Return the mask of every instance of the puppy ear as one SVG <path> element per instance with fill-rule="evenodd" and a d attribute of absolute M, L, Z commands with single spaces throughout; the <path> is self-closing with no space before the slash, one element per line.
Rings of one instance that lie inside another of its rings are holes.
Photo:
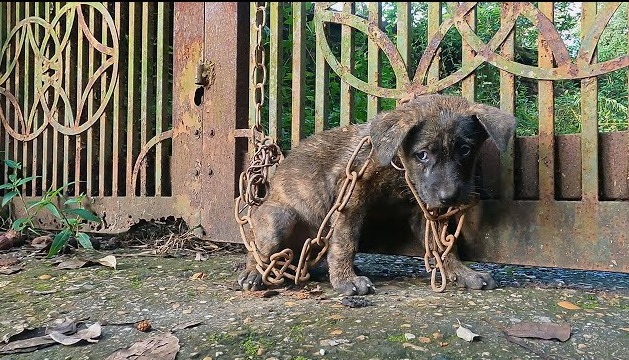
<path fill-rule="evenodd" d="M 472 107 L 473 114 L 476 116 L 480 123 L 501 152 L 506 151 L 508 144 L 514 133 L 516 126 L 516 119 L 514 116 L 494 107 L 482 104 L 473 104 Z"/>
<path fill-rule="evenodd" d="M 391 162 L 401 144 L 413 127 L 417 126 L 418 122 L 413 115 L 411 111 L 398 108 L 390 111 L 380 113 L 374 117 L 371 121 L 370 135 L 375 154 L 380 164 L 384 166 Z"/>

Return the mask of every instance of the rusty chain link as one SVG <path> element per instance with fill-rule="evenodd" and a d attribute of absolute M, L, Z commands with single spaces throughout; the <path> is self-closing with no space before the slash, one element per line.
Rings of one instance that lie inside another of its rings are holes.
<path fill-rule="evenodd" d="M 406 182 L 423 212 L 425 220 L 424 249 L 425 247 L 424 259 L 425 267 L 427 272 L 431 273 L 431 288 L 436 292 L 440 292 L 444 291 L 447 283 L 447 274 L 442 262 L 452 249 L 461 232 L 465 216 L 465 211 L 478 203 L 478 197 L 473 197 L 469 203 L 456 207 L 449 207 L 445 213 L 439 215 L 439 210 L 429 210 L 419 196 L 410 178 L 402 157 L 398 156 L 403 165 L 399 167 L 392 163 L 395 168 L 404 172 Z M 447 234 L 449 219 L 453 217 L 460 212 L 461 214 L 454 234 Z M 440 276 L 440 285 L 437 287 L 436 273 L 438 269 Z M 431 258 L 434 262 L 434 268 L 430 263 Z"/>

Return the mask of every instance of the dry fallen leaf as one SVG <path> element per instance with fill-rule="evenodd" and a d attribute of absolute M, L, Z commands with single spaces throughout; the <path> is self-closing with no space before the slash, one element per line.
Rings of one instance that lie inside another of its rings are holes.
<path fill-rule="evenodd" d="M 470 330 L 462 326 L 459 326 L 456 332 L 457 336 L 469 342 L 473 341 L 475 338 L 479 336 L 479 335 L 474 333 Z"/>
<path fill-rule="evenodd" d="M 179 341 L 177 337 L 170 333 L 158 333 L 153 336 L 144 340 L 137 342 L 127 349 L 122 349 L 108 356 L 105 360 L 124 360 L 149 359 L 170 360 L 174 360 L 180 348 Z"/>
<path fill-rule="evenodd" d="M 629 332 L 629 328 L 619 328 L 624 331 Z"/>
<path fill-rule="evenodd" d="M 47 274 L 43 274 L 38 277 L 41 280 L 48 280 L 52 278 L 52 276 Z"/>
<path fill-rule="evenodd" d="M 24 242 L 25 238 L 22 234 L 14 230 L 10 230 L 5 233 L 0 235 L 0 250 L 6 250 L 20 245 Z"/>
<path fill-rule="evenodd" d="M 52 237 L 51 237 L 47 235 L 42 235 L 31 240 L 31 246 L 37 249 L 45 249 L 50 246 L 53 241 Z"/>
<path fill-rule="evenodd" d="M 557 339 L 563 342 L 568 340 L 570 338 L 571 330 L 570 325 L 566 323 L 561 324 L 549 323 L 522 322 L 514 325 L 505 330 L 509 336 L 522 337 L 547 339 Z"/>
<path fill-rule="evenodd" d="M 6 275 L 10 275 L 18 272 L 22 270 L 24 268 L 21 266 L 12 266 L 10 267 L 0 268 L 0 274 Z"/>
<path fill-rule="evenodd" d="M 580 307 L 570 302 L 566 301 L 562 301 L 558 303 L 558 305 L 564 308 L 571 310 L 576 310 L 581 309 Z"/>
<path fill-rule="evenodd" d="M 61 319 L 59 320 L 53 325 L 47 327 L 29 328 L 24 328 L 17 333 L 8 337 L 3 338 L 3 342 L 8 343 L 0 346 L 0 355 L 6 354 L 30 352 L 58 343 L 47 334 L 50 332 L 57 332 L 66 334 L 76 332 L 76 324 L 72 319 L 66 318 L 65 321 Z"/>
<path fill-rule="evenodd" d="M 427 337 L 419 337 L 418 340 L 422 343 L 430 343 L 431 341 L 431 339 Z"/>
<path fill-rule="evenodd" d="M 344 332 L 340 329 L 336 329 L 332 331 L 329 333 L 332 335 L 339 335 L 343 333 Z"/>
<path fill-rule="evenodd" d="M 191 280 L 202 279 L 204 279 L 206 276 L 206 274 L 202 272 L 197 272 L 191 276 Z"/>
<path fill-rule="evenodd" d="M 190 321 L 192 322 L 188 322 L 181 324 L 177 325 L 171 329 L 171 333 L 172 331 L 173 333 L 177 331 L 190 328 L 195 327 L 204 323 L 201 321 Z"/>
<path fill-rule="evenodd" d="M 9 267 L 18 264 L 20 261 L 21 260 L 15 257 L 10 257 L 8 258 L 1 258 L 0 261 L 0 267 Z"/>
<path fill-rule="evenodd" d="M 57 265 L 58 268 L 63 269 L 74 269 L 81 268 L 87 265 L 88 265 L 89 261 L 77 259 L 70 259 L 62 262 Z"/>
<path fill-rule="evenodd" d="M 104 266 L 110 267 L 114 269 L 116 269 L 117 263 L 116 257 L 112 255 L 109 255 L 97 260 L 97 262 Z"/>
<path fill-rule="evenodd" d="M 86 329 L 78 330 L 75 334 L 69 335 L 65 335 L 60 332 L 54 331 L 49 334 L 50 337 L 57 342 L 67 346 L 75 344 L 83 340 L 93 343 L 98 342 L 97 338 L 101 335 L 101 325 L 97 322 L 90 326 Z"/>

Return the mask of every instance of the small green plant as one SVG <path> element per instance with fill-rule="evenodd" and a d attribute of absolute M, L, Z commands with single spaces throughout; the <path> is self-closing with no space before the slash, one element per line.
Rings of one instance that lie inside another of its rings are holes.
<path fill-rule="evenodd" d="M 401 334 L 397 335 L 391 335 L 387 337 L 387 341 L 392 342 L 399 342 L 403 343 L 407 341 L 407 340 L 404 334 Z"/>
<path fill-rule="evenodd" d="M 65 184 L 56 189 L 50 188 L 39 200 L 27 202 L 22 193 L 22 187 L 39 176 L 20 177 L 17 172 L 23 168 L 21 163 L 6 159 L 4 164 L 14 172 L 8 176 L 9 182 L 0 185 L 0 190 L 5 190 L 1 206 L 5 207 L 15 198 L 19 199 L 24 211 L 24 216 L 13 220 L 11 228 L 20 233 L 27 231 L 39 234 L 38 229 L 32 221 L 44 209 L 50 212 L 62 225 L 62 229 L 55 237 L 49 250 L 48 257 L 52 257 L 60 251 L 70 238 L 74 237 L 80 245 L 87 249 L 93 249 L 89 235 L 80 230 L 86 222 L 93 222 L 100 223 L 100 218 L 90 211 L 83 207 L 84 193 L 76 197 L 66 198 L 63 194 L 63 190 L 74 182 Z M 58 206 L 59 202 L 63 205 Z"/>

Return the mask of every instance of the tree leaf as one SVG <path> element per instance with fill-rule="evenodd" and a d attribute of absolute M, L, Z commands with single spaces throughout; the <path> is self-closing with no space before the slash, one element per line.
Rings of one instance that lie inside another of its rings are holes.
<path fill-rule="evenodd" d="M 93 250 L 93 246 L 90 240 L 90 236 L 86 234 L 80 232 L 76 234 L 76 237 L 78 241 L 81 245 L 82 246 L 87 249 Z"/>
<path fill-rule="evenodd" d="M 64 230 L 58 233 L 55 237 L 49 251 L 48 256 L 49 257 L 51 257 L 57 254 L 62 247 L 64 246 L 71 235 L 71 233 L 68 229 L 64 229 Z"/>
<path fill-rule="evenodd" d="M 5 163 L 9 168 L 16 169 L 21 169 L 22 166 L 20 162 L 16 162 L 12 160 L 8 159 L 5 159 Z"/>
<path fill-rule="evenodd" d="M 40 176 L 31 176 L 22 179 L 18 181 L 17 186 L 21 186 L 27 183 Z"/>
<path fill-rule="evenodd" d="M 49 202 L 45 204 L 44 207 L 50 211 L 53 216 L 54 216 L 58 219 L 62 219 L 62 217 L 57 207 L 52 203 Z"/>
<path fill-rule="evenodd" d="M 31 220 L 31 219 L 27 217 L 28 218 L 20 218 L 15 220 L 12 225 L 12 230 L 14 230 L 18 232 L 22 232 L 26 226 L 27 227 L 30 224 Z"/>
<path fill-rule="evenodd" d="M 16 196 L 18 195 L 18 192 L 16 191 L 12 191 L 6 194 L 5 194 L 2 200 L 2 204 L 1 207 L 3 207 L 9 202 Z"/>
<path fill-rule="evenodd" d="M 78 202 L 80 201 L 76 198 L 71 198 L 67 199 L 64 203 L 64 205 L 72 205 L 80 203 Z"/>
<path fill-rule="evenodd" d="M 67 209 L 63 212 L 75 215 L 76 215 L 83 219 L 100 223 L 100 218 L 91 212 L 86 209 L 80 208 L 76 208 L 74 209 Z"/>

